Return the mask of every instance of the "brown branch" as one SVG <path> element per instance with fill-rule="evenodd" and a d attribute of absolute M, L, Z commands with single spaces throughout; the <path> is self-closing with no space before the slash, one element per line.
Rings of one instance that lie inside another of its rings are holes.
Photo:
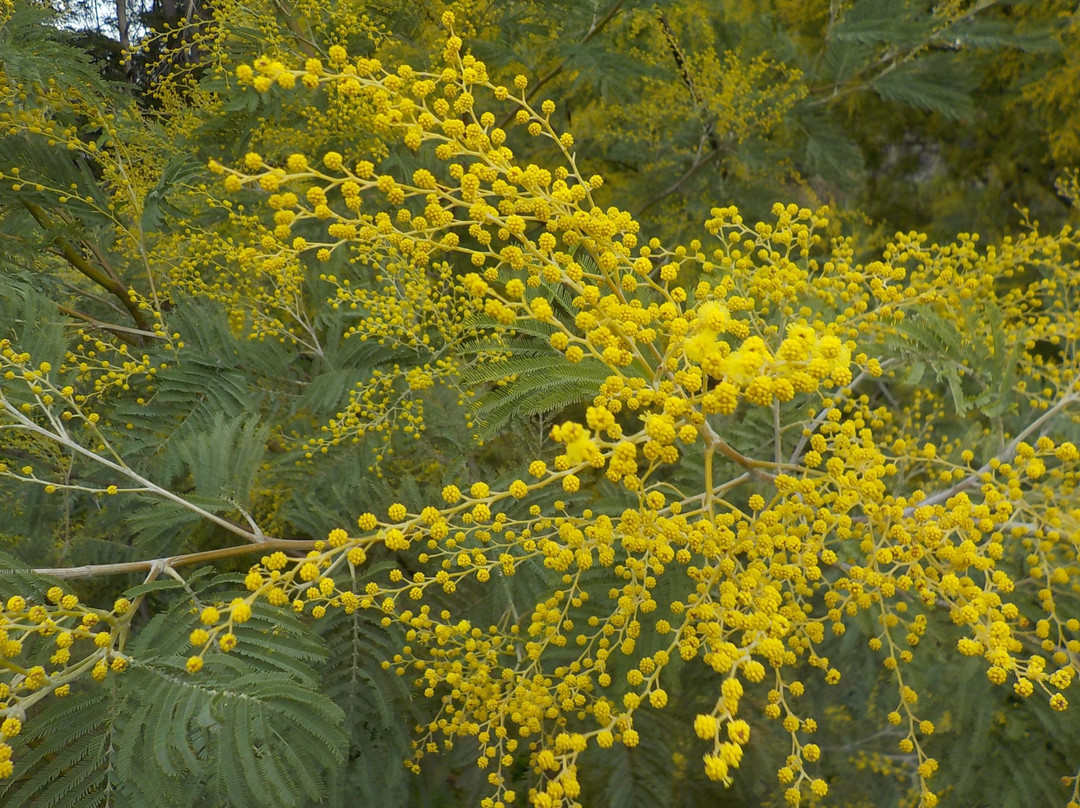
<path fill-rule="evenodd" d="M 120 276 L 113 268 L 98 245 L 92 243 L 84 239 L 80 239 L 79 242 L 83 249 L 91 253 L 97 263 L 115 283 L 122 283 Z M 63 223 L 69 226 L 73 226 L 76 221 L 73 217 L 61 211 L 56 214 Z"/>
<path fill-rule="evenodd" d="M 679 45 L 673 30 L 662 11 L 657 10 L 657 18 L 683 82 L 690 92 L 692 101 L 695 106 L 699 106 L 699 100 L 685 55 Z"/>
<path fill-rule="evenodd" d="M 720 437 L 709 423 L 706 421 L 697 428 L 703 439 L 707 450 L 714 449 L 733 462 L 746 469 L 750 476 L 754 479 L 772 481 L 777 476 L 762 470 L 775 465 L 767 461 L 759 461 L 742 454 Z M 778 469 L 779 464 L 775 464 Z"/>
<path fill-rule="evenodd" d="M 213 561 L 255 553 L 263 553 L 276 550 L 305 552 L 314 548 L 315 540 L 269 539 L 257 544 L 235 545 L 219 549 L 139 561 L 101 564 L 95 564 L 72 567 L 31 569 L 32 573 L 63 579 L 72 579 L 140 572 L 147 572 L 155 568 L 165 567 L 174 568 L 182 566 Z"/>
<path fill-rule="evenodd" d="M 126 287 L 122 283 L 95 267 L 61 235 L 57 233 L 53 240 L 63 258 L 74 268 L 86 277 L 115 296 L 129 313 L 141 331 L 151 331 L 143 313 L 131 298 Z M 23 205 L 44 230 L 49 231 L 54 228 L 45 211 L 37 204 L 24 200 Z"/>

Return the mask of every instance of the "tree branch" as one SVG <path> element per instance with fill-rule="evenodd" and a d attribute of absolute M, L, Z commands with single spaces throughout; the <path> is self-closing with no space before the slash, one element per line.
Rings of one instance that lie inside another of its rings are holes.
<path fill-rule="evenodd" d="M 1014 455 L 1019 444 L 1068 406 L 1080 400 L 1080 394 L 1070 393 L 1021 431 L 1004 449 L 995 456 L 996 461 L 1007 462 Z M 917 508 L 945 502 L 953 496 L 977 484 L 985 474 L 992 470 L 991 461 L 989 461 L 970 475 L 951 487 L 927 498 L 916 504 L 905 509 L 904 516 L 911 516 Z"/>
<path fill-rule="evenodd" d="M 16 427 L 56 442 L 72 451 L 117 473 L 135 482 L 144 489 L 179 505 L 203 518 L 256 545 L 263 546 L 270 541 L 260 533 L 255 533 L 198 506 L 171 491 L 152 482 L 121 462 L 115 462 L 88 449 L 71 438 L 61 424 L 46 410 L 56 430 L 51 431 L 39 425 L 6 400 L 0 397 L 0 404 L 5 412 L 15 421 Z"/>
<path fill-rule="evenodd" d="M 111 293 L 119 300 L 132 317 L 139 329 L 143 331 L 151 331 L 143 313 L 131 298 L 126 287 L 121 283 L 95 267 L 60 234 L 56 234 L 53 240 L 59 250 L 62 257 L 74 268 L 86 277 Z M 49 231 L 54 228 L 45 211 L 37 204 L 24 200 L 23 205 L 44 230 Z"/>
<path fill-rule="evenodd" d="M 63 579 L 76 579 L 139 572 L 147 572 L 156 568 L 171 568 L 213 561 L 255 553 L 262 553 L 276 550 L 302 552 L 306 552 L 314 548 L 315 540 L 283 539 L 269 539 L 261 543 L 237 545 L 207 551 L 129 562 L 84 565 L 73 567 L 51 568 L 37 568 L 30 570 L 37 574 Z"/>

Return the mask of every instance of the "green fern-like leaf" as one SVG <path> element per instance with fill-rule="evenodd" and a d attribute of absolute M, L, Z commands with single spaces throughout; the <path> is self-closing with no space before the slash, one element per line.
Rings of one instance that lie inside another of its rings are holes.
<path fill-rule="evenodd" d="M 911 367 L 904 381 L 911 386 L 919 384 L 928 371 L 932 371 L 941 385 L 947 390 L 957 414 L 963 416 L 974 409 L 989 417 L 999 417 L 1012 405 L 1020 346 L 1006 344 L 1002 311 L 995 303 L 987 304 L 964 310 L 962 322 L 941 314 L 928 307 L 919 308 L 898 327 L 899 339 L 892 341 L 893 347 L 911 359 Z"/>
<path fill-rule="evenodd" d="M 318 628 L 329 655 L 322 668 L 324 693 L 343 709 L 349 741 L 348 761 L 328 774 L 328 800 L 333 804 L 405 806 L 414 783 L 401 762 L 410 755 L 411 728 L 420 719 L 410 701 L 410 694 L 402 677 L 382 668 L 382 662 L 391 659 L 399 647 L 390 634 L 366 613 L 358 612 L 348 615 L 340 611 L 320 622 Z"/>
<path fill-rule="evenodd" d="M 957 81 L 962 76 L 948 58 L 926 57 L 917 61 L 901 65 L 888 72 L 884 72 L 871 82 L 872 89 L 884 100 L 899 102 L 917 109 L 938 113 L 948 119 L 957 120 L 970 119 L 974 113 L 974 106 L 971 96 Z"/>
<path fill-rule="evenodd" d="M 229 419 L 218 415 L 208 430 L 190 438 L 177 447 L 177 453 L 186 466 L 194 481 L 195 489 L 200 495 L 210 497 L 226 497 L 235 502 L 247 504 L 251 487 L 265 451 L 268 429 L 252 417 Z"/>
<path fill-rule="evenodd" d="M 499 432 L 516 416 L 529 416 L 557 411 L 571 405 L 592 399 L 605 379 L 612 374 L 610 369 L 599 361 L 587 360 L 573 365 L 561 355 L 553 352 L 548 355 L 515 358 L 503 363 L 491 363 L 480 366 L 464 375 L 468 384 L 486 383 L 511 377 L 513 379 L 493 388 L 479 397 L 474 404 L 473 414 L 478 424 L 477 436 L 481 439 L 486 439 Z"/>
<path fill-rule="evenodd" d="M 113 763 L 120 785 L 130 793 L 133 804 L 170 805 L 173 785 L 194 783 L 210 804 L 296 806 L 324 796 L 326 773 L 342 761 L 347 739 L 342 729 L 343 711 L 322 692 L 317 667 L 326 657 L 318 638 L 298 619 L 264 604 L 255 606 L 251 620 L 235 628 L 239 645 L 231 654 L 212 653 L 199 676 L 189 675 L 184 668 L 185 655 L 170 640 L 189 631 L 193 621 L 182 597 L 173 608 L 155 617 L 130 646 L 137 663 L 120 679 L 124 700 L 118 708 L 116 751 Z M 233 580 L 228 576 L 205 580 L 188 582 L 198 591 L 207 586 L 220 596 L 220 585 Z"/>
<path fill-rule="evenodd" d="M 906 3 L 895 0 L 858 0 L 849 7 L 840 23 L 836 25 L 832 33 L 832 38 L 840 42 L 868 43 L 907 46 L 918 43 L 929 31 L 929 22 L 918 18 L 908 9 Z"/>
<path fill-rule="evenodd" d="M 105 688 L 92 688 L 74 694 L 67 699 L 54 701 L 31 721 L 24 733 L 14 740 L 15 771 L 12 778 L 0 784 L 0 804 L 14 808 L 33 805 L 48 808 L 94 808 L 111 804 L 108 792 L 116 786 L 107 765 L 112 751 L 113 694 Z"/>
<path fill-rule="evenodd" d="M 55 305 L 51 300 L 34 290 L 28 281 L 6 272 L 0 275 L 0 336 L 10 339 L 16 350 L 29 352 L 36 362 L 49 361 L 55 367 L 59 366 L 64 355 L 63 324 Z M 26 397 L 25 384 L 9 385 L 0 377 L 0 390 L 13 401 L 20 402 Z"/>
<path fill-rule="evenodd" d="M 999 49 L 1008 48 L 1034 53 L 1053 53 L 1061 50 L 1061 44 L 1051 28 L 1044 26 L 1021 28 L 1013 21 L 974 18 L 963 20 L 952 26 L 937 33 L 933 39 L 949 46 L 979 49 Z"/>

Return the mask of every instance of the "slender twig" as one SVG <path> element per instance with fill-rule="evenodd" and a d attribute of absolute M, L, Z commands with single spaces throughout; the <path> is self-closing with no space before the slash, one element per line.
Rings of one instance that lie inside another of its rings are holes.
<path fill-rule="evenodd" d="M 133 335 L 149 338 L 154 338 L 158 337 L 151 332 L 133 328 L 106 323 L 93 317 L 61 304 L 57 304 L 58 310 L 71 317 L 81 320 L 111 333 L 119 339 L 132 346 L 141 346 L 142 342 Z"/>
<path fill-rule="evenodd" d="M 618 0 L 603 17 L 596 21 L 577 44 L 579 48 L 586 44 L 607 25 L 623 5 L 624 0 Z M 561 73 L 571 57 L 567 56 L 531 86 L 524 98 L 526 102 L 530 101 L 542 87 Z M 498 128 L 504 129 L 513 118 L 516 112 L 510 112 L 498 124 Z"/>
<path fill-rule="evenodd" d="M 953 496 L 979 483 L 983 475 L 991 471 L 993 461 L 1006 462 L 1014 455 L 1019 444 L 1068 406 L 1080 400 L 1080 394 L 1070 393 L 1026 427 L 1000 452 L 996 456 L 970 475 L 948 489 L 928 497 L 917 504 L 905 509 L 904 516 L 911 516 L 917 508 L 945 502 Z"/>
<path fill-rule="evenodd" d="M 55 431 L 48 430 L 26 416 L 22 411 L 5 400 L 0 398 L 4 410 L 22 429 L 63 445 L 72 451 L 132 480 L 150 492 L 175 503 L 243 538 L 260 546 L 264 545 L 267 541 L 260 541 L 260 534 L 253 533 L 234 523 L 202 508 L 172 492 L 154 483 L 127 466 L 118 458 L 115 462 L 92 451 L 73 440 L 59 422 L 52 421 Z M 46 415 L 52 414 L 46 409 Z"/>
<path fill-rule="evenodd" d="M 780 417 L 780 404 L 779 400 L 774 400 L 773 405 L 774 448 L 774 462 L 778 467 L 783 462 L 782 455 L 782 433 Z"/>
<path fill-rule="evenodd" d="M 274 0 L 274 6 L 292 34 L 298 45 L 307 57 L 318 57 L 318 49 L 316 45 L 300 26 L 299 20 L 304 18 L 296 14 L 295 10 L 287 9 L 280 0 Z"/>
<path fill-rule="evenodd" d="M 709 150 L 704 156 L 699 155 L 694 162 L 680 178 L 659 194 L 653 197 L 637 211 L 634 218 L 639 218 L 654 205 L 676 192 L 700 169 L 719 156 L 720 148 Z"/>

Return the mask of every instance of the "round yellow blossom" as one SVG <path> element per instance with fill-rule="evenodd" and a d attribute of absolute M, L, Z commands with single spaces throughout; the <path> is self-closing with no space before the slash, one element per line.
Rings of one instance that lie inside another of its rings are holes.
<path fill-rule="evenodd" d="M 402 531 L 395 528 L 387 531 L 384 537 L 384 544 L 388 550 L 399 551 L 408 549 L 410 542 Z"/>
<path fill-rule="evenodd" d="M 246 622 L 251 618 L 252 612 L 251 606 L 243 598 L 234 598 L 230 605 L 230 617 L 233 622 L 240 623 Z"/>
<path fill-rule="evenodd" d="M 220 621 L 220 614 L 218 609 L 212 606 L 206 606 L 200 614 L 200 621 L 205 625 L 214 625 Z"/>
<path fill-rule="evenodd" d="M 711 740 L 716 736 L 719 724 L 715 716 L 700 714 L 695 717 L 694 724 L 694 730 L 696 735 L 703 740 Z"/>
<path fill-rule="evenodd" d="M 708 754 L 703 757 L 704 763 L 704 772 L 709 779 L 715 781 L 723 781 L 727 779 L 729 771 L 729 766 L 721 757 L 717 755 Z"/>
<path fill-rule="evenodd" d="M 741 745 L 745 745 L 749 742 L 750 736 L 750 726 L 744 719 L 735 719 L 727 724 L 728 736 L 730 740 Z"/>

